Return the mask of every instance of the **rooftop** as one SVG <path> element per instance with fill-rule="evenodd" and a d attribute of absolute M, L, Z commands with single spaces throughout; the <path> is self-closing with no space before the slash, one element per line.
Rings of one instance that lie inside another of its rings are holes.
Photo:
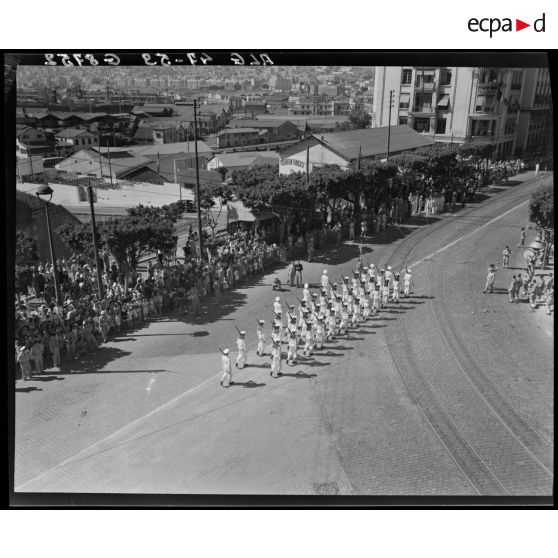
<path fill-rule="evenodd" d="M 230 134 L 252 133 L 257 133 L 261 130 L 255 128 L 251 128 L 245 127 L 247 128 L 228 128 L 217 133 L 216 135 L 218 136 Z"/>
<path fill-rule="evenodd" d="M 357 159 L 360 150 L 362 158 L 386 153 L 388 126 L 377 128 L 371 128 L 323 134 L 316 134 L 312 136 L 325 145 L 336 151 L 348 160 Z M 426 137 L 405 125 L 391 126 L 390 151 L 395 152 L 413 149 L 433 144 L 431 137 Z"/>
<path fill-rule="evenodd" d="M 91 135 L 91 134 L 88 130 L 76 128 L 68 128 L 55 133 L 56 137 L 67 138 L 74 138 L 80 135 L 84 134 Z"/>

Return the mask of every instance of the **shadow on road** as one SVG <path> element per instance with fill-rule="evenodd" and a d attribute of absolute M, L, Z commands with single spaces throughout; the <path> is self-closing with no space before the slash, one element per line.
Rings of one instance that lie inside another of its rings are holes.
<path fill-rule="evenodd" d="M 252 380 L 249 380 L 245 382 L 236 382 L 236 381 L 229 386 L 227 387 L 233 387 L 240 386 L 246 388 L 255 388 L 262 387 L 266 385 L 265 383 L 257 383 Z"/>
<path fill-rule="evenodd" d="M 56 372 L 58 374 L 95 372 L 96 373 L 104 373 L 107 371 L 99 370 L 109 363 L 115 360 L 131 354 L 129 351 L 125 351 L 114 347 L 105 346 L 101 346 L 97 351 L 86 355 L 80 359 L 76 360 L 65 361 Z"/>
<path fill-rule="evenodd" d="M 15 392 L 27 393 L 35 391 L 42 391 L 42 389 L 34 386 L 28 386 L 30 387 L 16 388 L 15 387 Z"/>
<path fill-rule="evenodd" d="M 281 372 L 280 377 L 292 377 L 300 379 L 309 379 L 317 377 L 317 373 L 316 375 L 315 373 L 309 374 L 305 372 L 299 371 L 298 372 L 290 373 L 282 373 Z"/>

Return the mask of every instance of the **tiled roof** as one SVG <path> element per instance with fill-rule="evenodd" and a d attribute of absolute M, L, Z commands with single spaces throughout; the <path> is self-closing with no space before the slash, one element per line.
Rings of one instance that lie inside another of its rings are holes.
<path fill-rule="evenodd" d="M 74 128 L 70 128 L 59 131 L 55 135 L 56 137 L 69 138 L 74 138 L 80 135 L 84 134 L 91 135 L 87 130 Z"/>
<path fill-rule="evenodd" d="M 322 134 L 314 134 L 313 137 L 340 154 L 348 160 L 357 159 L 360 149 L 362 158 L 386 153 L 388 127 L 381 127 Z M 390 152 L 399 152 L 433 144 L 430 136 L 426 137 L 405 125 L 391 127 Z"/>
<path fill-rule="evenodd" d="M 241 126 L 245 127 L 260 128 L 277 128 L 290 121 L 286 118 L 283 120 L 267 120 L 263 119 L 259 120 L 234 120 L 229 123 L 228 127 L 233 128 L 239 127 Z"/>
<path fill-rule="evenodd" d="M 117 148 L 101 148 L 101 153 L 105 153 L 110 149 L 110 153 L 124 152 L 136 155 L 156 155 L 158 152 L 160 155 L 167 154 L 174 154 L 182 152 L 194 154 L 195 146 L 195 142 L 191 141 L 192 142 L 178 142 L 159 145 L 135 145 Z M 198 141 L 197 144 L 198 150 L 198 154 L 204 154 L 211 153 L 211 149 L 202 141 Z"/>
<path fill-rule="evenodd" d="M 217 136 L 232 134 L 249 133 L 257 133 L 261 130 L 255 128 L 251 128 L 245 127 L 247 128 L 228 128 L 217 133 Z"/>
<path fill-rule="evenodd" d="M 225 153 L 214 155 L 220 162 L 223 167 L 231 168 L 238 166 L 254 166 L 268 164 L 278 164 L 280 157 L 278 153 L 271 151 L 264 152 L 252 151 L 247 152 Z"/>

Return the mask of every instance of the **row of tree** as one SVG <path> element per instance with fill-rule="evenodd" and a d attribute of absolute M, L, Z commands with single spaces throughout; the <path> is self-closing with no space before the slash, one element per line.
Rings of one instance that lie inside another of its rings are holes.
<path fill-rule="evenodd" d="M 223 187 L 218 191 L 216 187 L 203 187 L 202 200 L 206 207 L 210 207 L 216 197 L 222 205 L 236 194 L 247 207 L 259 212 L 270 212 L 277 216 L 282 226 L 282 241 L 285 237 L 288 224 L 317 211 L 322 215 L 338 215 L 341 208 L 350 207 L 353 214 L 374 210 L 382 200 L 400 197 L 407 197 L 410 191 L 423 191 L 428 187 L 436 189 L 442 186 L 450 188 L 462 188 L 473 175 L 482 171 L 479 163 L 491 155 L 492 146 L 467 145 L 461 146 L 432 146 L 392 157 L 387 161 L 376 159 L 359 160 L 346 169 L 342 169 L 336 165 L 325 165 L 314 170 L 308 177 L 302 173 L 279 175 L 273 166 L 265 166 L 241 170 L 233 173 L 231 184 Z"/>
<path fill-rule="evenodd" d="M 246 206 L 258 212 L 274 213 L 281 224 L 281 242 L 285 239 L 289 224 L 311 220 L 315 216 L 323 220 L 327 214 L 340 218 L 342 209 L 348 209 L 354 214 L 372 210 L 384 199 L 407 196 L 409 191 L 439 184 L 455 185 L 460 184 L 478 170 L 479 162 L 490 155 L 488 146 L 433 146 L 393 157 L 386 163 L 378 159 L 358 161 L 345 170 L 333 165 L 326 165 L 315 170 L 308 176 L 302 173 L 279 175 L 276 167 L 264 166 L 234 172 L 231 183 L 201 185 L 200 206 L 214 235 L 220 215 L 228 202 L 236 198 L 241 199 Z M 188 202 L 181 201 L 159 208 L 140 206 L 129 209 L 126 216 L 97 222 L 99 248 L 110 253 L 124 272 L 135 269 L 142 256 L 152 253 L 176 249 L 177 237 L 175 225 L 179 217 L 190 208 Z M 92 256 L 92 232 L 89 224 L 66 223 L 55 231 L 76 252 Z M 37 256 L 36 245 L 28 233 L 17 239 L 17 265 L 24 266 L 35 263 Z"/>

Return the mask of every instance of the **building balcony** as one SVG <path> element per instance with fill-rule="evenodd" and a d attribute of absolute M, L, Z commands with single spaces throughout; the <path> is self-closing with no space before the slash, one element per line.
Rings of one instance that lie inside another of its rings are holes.
<path fill-rule="evenodd" d="M 434 115 L 435 113 L 435 107 L 431 105 L 417 105 L 419 106 L 414 106 L 409 112 L 409 114 L 414 115 Z"/>
<path fill-rule="evenodd" d="M 436 82 L 415 82 L 415 90 L 427 91 L 431 92 L 435 90 L 436 88 Z"/>
<path fill-rule="evenodd" d="M 499 83 L 497 82 L 491 82 L 489 83 L 479 83 L 478 86 L 478 92 L 479 94 L 483 94 L 492 95 L 496 93 L 499 88 Z"/>
<path fill-rule="evenodd" d="M 472 113 L 473 114 L 481 114 L 492 115 L 496 114 L 496 110 L 495 105 L 477 105 Z"/>

